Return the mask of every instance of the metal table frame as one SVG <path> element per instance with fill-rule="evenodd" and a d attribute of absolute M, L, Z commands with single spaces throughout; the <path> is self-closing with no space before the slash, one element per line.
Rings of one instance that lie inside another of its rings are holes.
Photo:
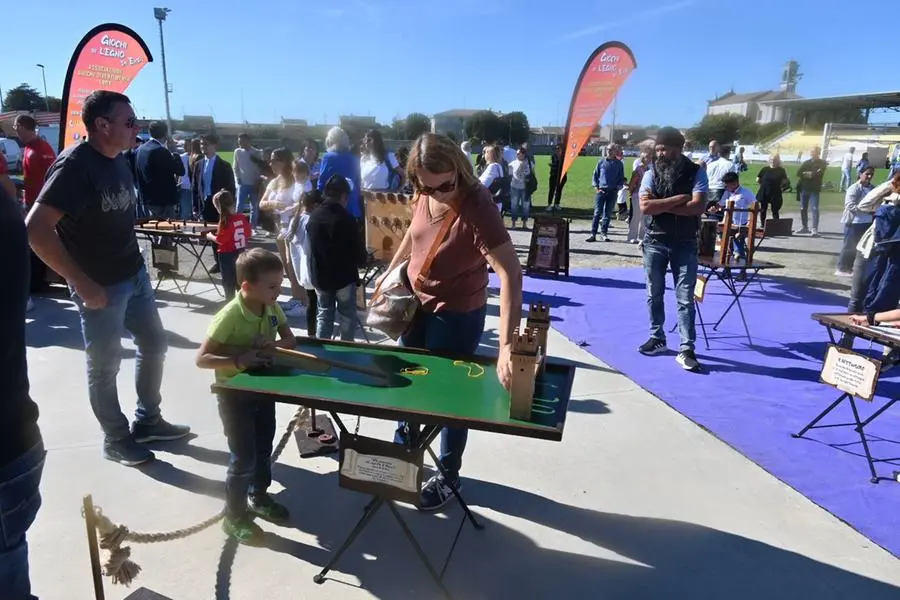
<path fill-rule="evenodd" d="M 136 227 L 134 232 L 144 236 L 152 245 L 156 243 L 155 238 L 164 238 L 171 241 L 174 247 L 183 249 L 188 255 L 194 258 L 194 263 L 183 285 L 179 283 L 177 278 L 172 276 L 172 271 L 160 269 L 154 291 L 158 290 L 163 280 L 168 280 L 173 282 L 183 301 L 190 307 L 190 298 L 187 292 L 188 286 L 195 282 L 194 277 L 198 267 L 202 267 L 213 287 L 219 296 L 224 296 L 223 290 L 219 288 L 203 259 L 207 249 L 214 245 L 205 238 L 206 233 L 194 233 L 172 230 L 160 230 Z"/>

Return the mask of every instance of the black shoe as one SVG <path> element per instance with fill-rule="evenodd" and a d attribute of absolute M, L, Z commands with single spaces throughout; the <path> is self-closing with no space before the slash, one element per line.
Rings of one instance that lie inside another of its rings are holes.
<path fill-rule="evenodd" d="M 216 274 L 220 273 L 220 265 L 218 264 L 214 264 L 209 270 L 210 275 L 211 274 Z"/>
<path fill-rule="evenodd" d="M 190 427 L 182 425 L 171 424 L 161 418 L 157 422 L 151 425 L 137 422 L 133 423 L 131 429 L 132 435 L 135 441 L 142 444 L 151 442 L 164 441 L 174 441 L 186 437 L 190 432 Z"/>
<path fill-rule="evenodd" d="M 696 373 L 702 371 L 702 366 L 697 360 L 693 350 L 683 350 L 677 355 L 676 360 L 685 370 Z"/>
<path fill-rule="evenodd" d="M 152 451 L 135 441 L 133 437 L 129 436 L 121 440 L 104 442 L 103 457 L 108 460 L 132 467 L 140 465 L 153 460 L 155 457 Z"/>
<path fill-rule="evenodd" d="M 650 356 L 663 353 L 668 350 L 666 345 L 665 340 L 660 340 L 656 338 L 650 338 L 637 349 L 642 354 Z"/>

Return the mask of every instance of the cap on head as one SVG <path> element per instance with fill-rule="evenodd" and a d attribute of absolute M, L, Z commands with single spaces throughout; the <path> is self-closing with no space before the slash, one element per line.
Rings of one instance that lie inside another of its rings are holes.
<path fill-rule="evenodd" d="M 657 133 L 656 140 L 656 144 L 671 147 L 683 148 L 685 141 L 684 135 L 676 128 L 666 126 L 668 127 L 662 127 Z"/>

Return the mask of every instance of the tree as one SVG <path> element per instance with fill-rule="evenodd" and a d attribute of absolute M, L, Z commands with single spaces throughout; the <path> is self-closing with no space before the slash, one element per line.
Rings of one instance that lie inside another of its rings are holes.
<path fill-rule="evenodd" d="M 511 145 L 517 146 L 528 141 L 530 133 L 530 128 L 527 116 L 521 111 L 506 113 L 501 119 L 506 130 L 503 136 Z"/>
<path fill-rule="evenodd" d="M 464 132 L 467 138 L 475 138 L 485 142 L 492 143 L 505 137 L 510 134 L 507 129 L 507 125 L 498 115 L 491 111 L 485 110 L 476 112 L 467 118 L 464 124 Z"/>
<path fill-rule="evenodd" d="M 20 110 L 29 111 L 42 111 L 47 110 L 47 104 L 43 95 L 26 83 L 23 83 L 18 86 L 7 91 L 3 100 L 3 110 L 8 112 Z M 61 99 L 52 97 L 48 97 L 49 103 L 49 111 L 58 113 L 61 109 Z"/>
<path fill-rule="evenodd" d="M 729 144 L 738 139 L 745 142 L 755 141 L 758 131 L 758 125 L 753 121 L 742 115 L 728 113 L 707 115 L 693 128 L 689 132 L 688 138 L 696 144 L 705 145 L 712 140 L 716 140 L 723 145 Z"/>
<path fill-rule="evenodd" d="M 404 121 L 404 129 L 405 139 L 410 140 L 416 139 L 423 134 L 431 131 L 431 119 L 427 116 L 421 113 L 414 112 L 408 115 Z"/>

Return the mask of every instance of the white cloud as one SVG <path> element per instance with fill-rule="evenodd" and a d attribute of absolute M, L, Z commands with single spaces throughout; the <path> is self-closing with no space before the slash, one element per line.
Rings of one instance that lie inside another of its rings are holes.
<path fill-rule="evenodd" d="M 696 4 L 697 0 L 682 0 L 675 3 L 645 10 L 622 19 L 612 21 L 608 21 L 598 25 L 572 32 L 563 36 L 559 41 L 569 41 L 611 29 L 632 26 L 639 26 L 647 21 L 675 11 L 681 10 L 690 6 Z"/>

